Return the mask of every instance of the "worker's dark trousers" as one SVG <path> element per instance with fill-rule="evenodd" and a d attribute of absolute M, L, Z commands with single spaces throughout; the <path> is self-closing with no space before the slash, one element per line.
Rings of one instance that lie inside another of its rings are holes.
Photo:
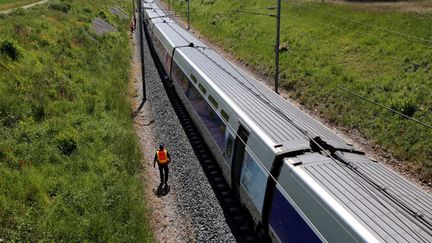
<path fill-rule="evenodd" d="M 160 178 L 161 184 L 163 183 L 167 184 L 168 180 L 169 169 L 168 168 L 168 164 L 158 164 L 160 173 Z"/>

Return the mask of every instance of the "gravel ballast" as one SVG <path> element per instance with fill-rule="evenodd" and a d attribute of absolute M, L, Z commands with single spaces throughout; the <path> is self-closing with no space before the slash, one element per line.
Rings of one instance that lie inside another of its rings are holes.
<path fill-rule="evenodd" d="M 149 51 L 146 41 L 145 44 L 145 58 L 147 101 L 135 118 L 136 128 L 142 144 L 144 156 L 145 183 L 148 188 L 147 193 L 155 237 L 157 241 L 168 242 L 190 241 L 207 242 L 234 242 L 235 238 L 225 220 L 223 211 L 211 187 L 172 107 Z M 170 188 L 168 195 L 159 198 L 154 192 L 159 184 L 159 172 L 157 168 L 153 169 L 152 165 L 155 152 L 160 143 L 165 145 L 172 157 L 169 182 Z M 136 70 L 135 80 L 134 84 L 138 94 L 135 98 L 136 107 L 140 105 L 142 98 L 142 83 L 139 69 L 140 63 L 138 35 L 135 32 L 134 59 L 133 70 Z"/>

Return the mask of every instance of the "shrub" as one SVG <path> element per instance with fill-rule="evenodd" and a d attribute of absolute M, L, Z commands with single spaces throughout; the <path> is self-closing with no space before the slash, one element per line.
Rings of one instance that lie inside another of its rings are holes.
<path fill-rule="evenodd" d="M 99 17 L 106 20 L 107 18 L 107 13 L 106 15 L 105 11 L 102 10 L 98 12 L 98 17 Z"/>
<path fill-rule="evenodd" d="M 24 16 L 26 14 L 26 10 L 22 8 L 17 8 L 10 13 L 9 14 L 11 17 L 16 16 Z"/>
<path fill-rule="evenodd" d="M 70 11 L 71 7 L 71 5 L 67 3 L 62 2 L 60 3 L 54 3 L 50 4 L 50 6 L 49 7 L 54 10 L 60 11 L 66 13 L 68 13 Z"/>
<path fill-rule="evenodd" d="M 66 132 L 62 132 L 58 134 L 55 140 L 56 140 L 57 146 L 64 155 L 69 156 L 76 150 L 77 146 L 77 137 L 74 133 L 67 131 Z"/>
<path fill-rule="evenodd" d="M 414 114 L 418 109 L 417 105 L 416 105 L 415 101 L 411 100 L 398 99 L 398 100 L 393 101 L 391 105 L 391 108 L 407 116 L 412 117 Z"/>
<path fill-rule="evenodd" d="M 201 3 L 201 4 L 208 5 L 213 5 L 215 2 L 215 0 L 202 0 Z"/>
<path fill-rule="evenodd" d="M 7 56 L 13 60 L 13 61 L 17 61 L 23 54 L 22 48 L 14 41 L 10 39 L 5 39 L 0 42 L 0 53 Z"/>

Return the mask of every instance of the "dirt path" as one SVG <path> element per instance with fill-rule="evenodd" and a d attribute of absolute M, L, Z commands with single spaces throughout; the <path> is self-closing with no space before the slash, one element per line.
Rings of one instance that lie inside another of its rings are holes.
<path fill-rule="evenodd" d="M 154 133 L 155 125 L 150 102 L 146 102 L 134 119 L 136 133 L 138 134 L 144 156 L 142 175 L 142 179 L 145 186 L 145 193 L 148 204 L 150 223 L 153 230 L 156 242 L 181 242 L 190 241 L 189 234 L 191 236 L 190 223 L 187 218 L 177 215 L 174 209 L 177 203 L 174 194 L 176 190 L 171 190 L 165 197 L 158 197 L 155 192 L 159 183 L 158 172 L 151 165 L 153 151 L 157 144 L 157 139 Z M 132 100 L 134 111 L 138 110 L 142 100 L 141 69 L 137 31 L 131 36 L 131 47 L 133 54 L 131 68 L 131 74 L 130 91 L 134 97 Z"/>
<path fill-rule="evenodd" d="M 33 7 L 37 5 L 43 4 L 48 2 L 48 0 L 44 0 L 30 4 L 19 7 L 12 8 L 7 10 L 0 11 L 0 14 L 6 14 L 11 12 L 15 10 L 20 8 L 27 9 Z"/>

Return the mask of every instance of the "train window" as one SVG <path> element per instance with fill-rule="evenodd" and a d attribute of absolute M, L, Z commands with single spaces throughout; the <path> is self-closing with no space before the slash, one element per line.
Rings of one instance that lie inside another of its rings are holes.
<path fill-rule="evenodd" d="M 197 81 L 196 77 L 192 74 L 190 74 L 191 80 L 195 83 L 197 83 Z"/>
<path fill-rule="evenodd" d="M 190 84 L 190 82 L 186 75 L 183 72 L 174 61 L 173 63 L 173 68 L 174 72 L 173 78 L 181 87 L 184 93 L 186 94 L 189 88 Z"/>
<path fill-rule="evenodd" d="M 199 86 L 200 90 L 204 93 L 202 94 L 206 94 L 206 90 L 202 84 L 199 84 Z"/>
<path fill-rule="evenodd" d="M 234 144 L 234 138 L 227 129 L 225 136 L 226 144 L 226 148 L 224 152 L 224 157 L 227 163 L 231 166 L 233 152 Z"/>
<path fill-rule="evenodd" d="M 266 186 L 267 176 L 265 172 L 262 168 L 260 164 L 253 158 L 249 152 L 246 152 L 244 157 L 243 166 L 241 174 L 241 182 L 245 188 L 249 196 L 253 203 L 260 212 L 262 211 L 263 202 L 264 198 L 265 190 Z"/>
<path fill-rule="evenodd" d="M 210 102 L 211 102 L 216 109 L 218 109 L 218 105 L 217 101 L 212 97 L 214 96 L 209 95 L 209 97 L 208 97 Z"/>
<path fill-rule="evenodd" d="M 171 60 L 172 60 L 170 55 L 166 52 L 165 53 L 165 65 L 166 67 L 170 67 L 171 65 Z"/>
<path fill-rule="evenodd" d="M 156 52 L 162 61 L 168 54 L 162 43 L 159 39 L 160 38 L 155 37 L 154 39 L 155 41 L 153 42 Z"/>
<path fill-rule="evenodd" d="M 221 114 L 222 116 L 225 120 L 227 123 L 229 120 L 229 115 L 223 110 L 221 110 Z"/>
<path fill-rule="evenodd" d="M 225 133 L 226 129 L 226 125 L 218 115 L 204 98 L 195 86 L 190 82 L 188 89 L 185 93 L 186 96 L 204 124 L 221 151 L 224 151 L 226 147 Z"/>

